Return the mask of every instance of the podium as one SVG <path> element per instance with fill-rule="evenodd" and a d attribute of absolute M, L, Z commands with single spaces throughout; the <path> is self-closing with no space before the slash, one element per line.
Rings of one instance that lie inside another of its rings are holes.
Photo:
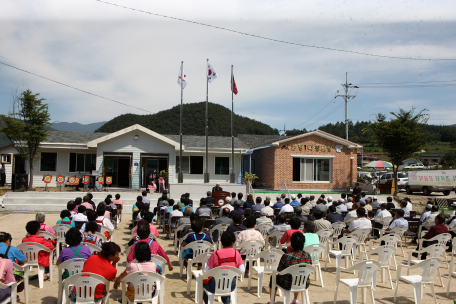
<path fill-rule="evenodd" d="M 230 192 L 222 191 L 215 191 L 217 192 L 212 192 L 211 198 L 212 196 L 215 200 L 215 205 L 213 206 L 221 207 L 227 204 L 229 204 L 229 202 L 226 202 L 225 199 L 227 197 L 231 197 L 231 196 Z"/>

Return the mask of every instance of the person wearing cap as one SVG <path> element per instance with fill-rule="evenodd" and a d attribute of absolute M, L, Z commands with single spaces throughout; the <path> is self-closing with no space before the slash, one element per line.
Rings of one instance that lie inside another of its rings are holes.
<path fill-rule="evenodd" d="M 269 225 L 273 226 L 273 223 L 271 219 L 267 217 L 268 213 L 268 212 L 265 207 L 260 210 L 261 217 L 257 218 L 256 221 L 256 225 L 265 224 L 271 224 Z"/>
<path fill-rule="evenodd" d="M 372 211 L 372 207 L 371 205 L 372 199 L 373 198 L 369 197 L 365 199 L 365 204 L 364 208 L 368 211 Z"/>
<path fill-rule="evenodd" d="M 327 199 L 327 203 L 328 203 L 327 207 L 330 207 L 328 206 L 332 205 L 333 201 L 333 198 L 330 196 L 328 196 Z"/>
<path fill-rule="evenodd" d="M 295 215 L 291 218 L 298 218 L 301 222 L 305 222 L 308 221 L 307 217 L 306 217 L 302 215 L 303 211 L 303 210 L 302 206 L 296 206 L 298 207 L 294 207 L 294 209 Z"/>
<path fill-rule="evenodd" d="M 373 195 L 371 204 L 372 208 L 379 208 L 380 206 L 380 201 L 379 203 L 376 196 L 374 196 Z"/>
<path fill-rule="evenodd" d="M 240 214 L 243 218 L 244 214 L 244 210 L 243 210 L 241 205 L 239 201 L 237 201 L 235 202 L 235 206 L 234 210 L 231 211 L 229 215 L 229 218 L 232 218 L 234 214 Z"/>
<path fill-rule="evenodd" d="M 420 223 L 423 223 L 430 214 L 431 214 L 432 204 L 429 204 L 429 201 L 427 205 L 426 203 L 425 210 L 422 214 L 420 219 Z"/>
<path fill-rule="evenodd" d="M 277 196 L 276 198 L 276 202 L 273 206 L 272 208 L 275 209 L 281 209 L 284 205 L 281 200 L 281 196 Z"/>
<path fill-rule="evenodd" d="M 230 212 L 234 210 L 233 205 L 232 207 L 230 203 L 231 201 L 231 196 L 230 198 L 229 196 L 225 198 L 225 202 L 229 204 L 227 204 L 223 205 L 221 209 L 220 207 L 219 215 L 222 216 L 223 210 L 224 208 L 228 208 L 230 211 Z"/>
<path fill-rule="evenodd" d="M 266 210 L 268 216 L 270 216 L 274 215 L 274 209 L 270 207 L 270 200 L 267 200 L 267 198 L 264 202 L 264 207 L 265 205 L 264 209 Z"/>
<path fill-rule="evenodd" d="M 264 208 L 264 205 L 262 203 L 262 198 L 260 197 L 256 197 L 255 202 L 255 206 L 254 204 L 251 208 L 251 215 L 252 215 L 256 212 L 262 211 L 260 210 Z"/>
<path fill-rule="evenodd" d="M 296 199 L 296 195 L 292 194 L 291 196 L 291 200 L 292 200 L 290 203 L 291 206 L 293 207 L 300 206 L 300 204 Z"/>
<path fill-rule="evenodd" d="M 279 213 L 280 214 L 284 213 L 285 212 L 294 212 L 294 208 L 290 205 L 290 200 L 289 198 L 285 198 L 285 204 L 281 209 Z"/>

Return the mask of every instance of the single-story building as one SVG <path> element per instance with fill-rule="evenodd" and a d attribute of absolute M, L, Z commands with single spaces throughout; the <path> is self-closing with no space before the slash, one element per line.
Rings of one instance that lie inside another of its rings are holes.
<path fill-rule="evenodd" d="M 317 129 L 304 134 L 290 137 L 247 135 L 239 135 L 239 139 L 248 145 L 250 149 L 244 157 L 244 167 L 251 163 L 252 173 L 256 174 L 259 178 L 256 182 L 274 189 L 302 189 L 313 190 L 318 189 L 325 190 L 348 190 L 357 179 L 357 149 L 363 148 L 360 145 Z"/>
<path fill-rule="evenodd" d="M 51 186 L 56 185 L 56 175 L 67 177 L 87 175 L 112 177 L 112 187 L 143 189 L 149 185 L 151 173 L 165 170 L 168 174 L 168 184 L 177 184 L 177 170 L 180 150 L 179 135 L 162 135 L 139 125 L 134 125 L 113 133 L 98 133 L 50 131 L 48 137 L 39 150 L 39 160 L 34 164 L 33 186 L 44 187 L 43 175 L 53 175 Z M 357 178 L 357 157 L 356 152 L 360 145 L 322 131 L 318 130 L 292 137 L 240 134 L 234 141 L 234 171 L 237 183 L 241 183 L 242 174 L 247 171 L 258 174 L 259 178 L 258 182 L 264 184 L 267 188 L 278 189 L 339 190 L 348 189 Z M 185 184 L 204 184 L 205 160 L 205 136 L 183 135 L 182 165 Z M 208 155 L 210 184 L 220 183 L 225 184 L 230 183 L 231 154 L 231 137 L 209 136 Z M 29 173 L 29 165 L 17 153 L 12 145 L 0 147 L 1 162 L 6 164 L 7 184 L 11 183 L 12 174 Z"/>
<path fill-rule="evenodd" d="M 420 161 L 423 163 L 427 162 L 430 165 L 436 165 L 440 163 L 441 159 L 444 155 L 445 154 L 435 153 L 424 153 L 420 155 Z"/>

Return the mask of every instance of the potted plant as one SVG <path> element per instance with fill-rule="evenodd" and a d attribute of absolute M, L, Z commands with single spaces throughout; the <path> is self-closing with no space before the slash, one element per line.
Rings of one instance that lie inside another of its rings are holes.
<path fill-rule="evenodd" d="M 252 185 L 257 178 L 258 180 L 258 176 L 256 176 L 256 174 L 245 172 L 244 176 L 243 181 L 246 185 L 246 193 L 249 194 L 252 192 Z"/>

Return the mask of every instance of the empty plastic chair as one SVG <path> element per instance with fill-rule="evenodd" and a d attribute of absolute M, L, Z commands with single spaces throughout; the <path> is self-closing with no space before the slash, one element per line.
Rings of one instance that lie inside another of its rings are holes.
<path fill-rule="evenodd" d="M 50 262 L 49 271 L 50 281 L 52 281 L 53 275 L 52 276 L 53 271 L 52 262 L 52 250 L 41 244 L 36 243 L 32 242 L 23 243 L 18 245 L 17 248 L 24 253 L 28 260 L 23 266 L 28 267 L 37 267 L 38 269 L 39 288 L 42 289 L 44 282 L 44 273 L 45 267 L 39 265 L 38 260 L 39 251 L 44 251 L 49 253 L 49 264 Z M 24 284 L 28 284 L 29 279 L 28 276 L 24 278 Z"/>
<path fill-rule="evenodd" d="M 210 236 L 212 236 L 214 231 L 218 231 L 219 240 L 220 240 L 220 238 L 223 232 L 226 231 L 229 226 L 229 224 L 219 224 L 210 229 Z M 216 250 L 218 249 L 218 245 L 219 241 L 214 243 L 214 250 Z"/>
<path fill-rule="evenodd" d="M 69 276 L 79 273 L 81 273 L 85 263 L 86 259 L 81 258 L 77 258 L 75 259 L 71 259 L 66 261 L 62 263 L 58 266 L 58 302 L 56 303 L 62 303 L 62 299 L 64 304 L 65 303 L 68 296 L 66 295 L 67 291 L 65 290 L 64 289 L 64 281 L 62 277 L 63 273 L 67 270 Z"/>
<path fill-rule="evenodd" d="M 396 248 L 397 251 L 397 244 L 399 241 L 398 236 L 395 234 L 387 234 L 377 239 L 370 239 L 369 242 L 369 251 L 371 251 L 375 249 L 374 247 L 373 249 L 373 244 L 378 243 L 379 245 L 383 242 L 385 246 L 392 246 Z M 364 254 L 366 259 L 368 259 L 368 252 L 366 251 L 361 251 L 361 254 Z M 395 269 L 397 269 L 397 265 L 395 255 L 393 255 L 394 265 L 395 265 Z"/>
<path fill-rule="evenodd" d="M 437 241 L 437 245 L 438 244 L 444 247 L 448 246 L 447 245 L 447 242 L 451 240 L 451 234 L 449 233 L 441 233 L 443 234 L 439 234 L 430 239 L 425 239 L 421 238 L 419 241 L 419 249 L 420 251 L 423 247 L 423 242 L 425 241 L 430 242 Z M 446 252 L 444 251 L 445 258 L 444 260 L 447 265 L 447 268 L 449 268 L 449 266 L 447 260 Z"/>
<path fill-rule="evenodd" d="M 67 278 L 64 283 L 64 290 L 67 291 L 69 290 L 70 286 L 74 286 L 76 294 L 76 303 L 94 303 L 94 299 L 95 291 L 97 285 L 102 284 L 106 286 L 106 290 L 109 291 L 109 286 L 110 282 L 102 276 L 96 274 L 90 273 L 86 273 L 82 272 L 82 273 L 75 274 Z M 108 303 L 109 293 L 101 302 L 106 304 Z"/>
<path fill-rule="evenodd" d="M 369 260 L 373 260 L 372 255 L 377 255 L 378 257 L 378 261 L 381 267 L 381 282 L 383 283 L 385 280 L 385 272 L 388 271 L 388 274 L 391 286 L 391 289 L 394 289 L 391 276 L 390 267 L 391 261 L 393 256 L 395 255 L 396 249 L 394 246 L 389 246 L 385 245 L 376 248 L 372 250 L 370 250 L 367 259 Z"/>
<path fill-rule="evenodd" d="M 305 293 L 307 304 L 310 304 L 309 296 L 307 286 L 307 281 L 310 275 L 315 272 L 315 267 L 311 265 L 305 264 L 299 264 L 288 267 L 280 272 L 274 270 L 272 274 L 272 289 L 270 303 L 273 303 L 275 290 L 276 286 L 284 295 L 284 303 L 291 303 L 292 299 L 292 293 L 301 292 L 301 302 L 306 303 L 304 300 L 304 293 Z M 276 284 L 276 279 L 277 275 L 285 275 L 289 273 L 292 277 L 292 284 L 290 290 L 285 290 L 280 286 Z"/>
<path fill-rule="evenodd" d="M 53 229 L 57 234 L 57 242 L 55 248 L 56 246 L 56 252 L 57 258 L 60 254 L 60 245 L 66 244 L 65 243 L 65 236 L 68 230 L 71 229 L 71 226 L 67 225 L 56 225 L 52 227 Z"/>
<path fill-rule="evenodd" d="M 265 241 L 268 248 L 269 249 L 277 249 L 282 246 L 280 243 L 280 239 L 281 239 L 285 232 L 286 231 L 281 231 L 277 230 L 279 231 L 274 231 L 274 232 L 266 236 L 266 237 Z M 275 245 L 268 240 L 270 239 L 274 239 L 275 237 Z"/>
<path fill-rule="evenodd" d="M 341 222 L 334 222 L 336 223 L 332 223 L 333 232 L 332 241 L 333 242 L 339 238 L 339 235 L 341 235 L 342 231 L 345 227 L 345 223 Z"/>
<path fill-rule="evenodd" d="M 283 251 L 275 249 L 270 249 L 259 253 L 256 255 L 248 258 L 252 260 L 263 260 L 263 266 L 259 263 L 255 266 L 250 267 L 250 270 L 248 280 L 248 291 L 251 287 L 251 275 L 254 270 L 258 275 L 258 287 L 257 296 L 261 298 L 263 284 L 264 274 L 271 274 L 273 270 L 276 270 L 282 256 L 284 254 Z"/>
<path fill-rule="evenodd" d="M 456 276 L 456 261 L 451 261 L 449 267 L 448 288 L 447 286 L 447 296 L 449 296 L 450 289 L 450 285 L 452 277 L 455 276 Z"/>
<path fill-rule="evenodd" d="M 264 245 L 261 241 L 255 240 L 250 240 L 240 243 L 236 248 L 236 250 L 239 250 L 244 249 L 245 251 L 246 260 L 243 262 L 247 269 L 247 265 L 253 266 L 253 261 L 255 261 L 251 258 L 259 253 L 260 253 Z M 258 259 L 256 263 L 259 263 Z M 250 277 L 250 272 L 249 275 Z"/>
<path fill-rule="evenodd" d="M 201 254 L 208 253 L 210 253 L 212 244 L 206 241 L 204 241 L 198 240 L 200 241 L 195 241 L 188 244 L 184 247 L 181 247 L 180 255 L 179 259 L 180 265 L 180 277 L 182 277 L 183 269 L 183 260 L 182 255 L 183 251 L 187 249 L 191 249 L 192 251 L 192 257 L 188 259 L 187 263 L 191 263 L 191 260 Z"/>
<path fill-rule="evenodd" d="M 407 265 L 410 266 L 413 264 L 419 264 L 423 262 L 423 260 L 417 259 L 412 259 L 412 255 L 413 253 L 417 253 L 419 258 L 421 254 L 426 252 L 427 254 L 427 258 L 432 259 L 432 258 L 436 259 L 440 259 L 441 255 L 445 253 L 445 251 L 446 247 L 443 246 L 438 244 L 434 244 L 434 245 L 429 246 L 419 251 L 409 251 L 408 254 L 408 261 Z M 440 282 L 442 287 L 444 287 L 443 282 L 440 271 L 440 268 L 437 269 L 439 276 Z M 408 267 L 407 271 L 407 275 L 409 275 L 409 268 Z"/>
<path fill-rule="evenodd" d="M 235 289 L 231 292 L 232 281 L 241 276 L 242 272 L 238 269 L 234 267 L 228 266 L 221 266 L 212 269 L 205 273 L 199 276 L 199 280 L 198 284 L 203 288 L 199 288 L 198 303 L 201 304 L 203 303 L 203 294 L 205 291 L 208 296 L 208 304 L 214 304 L 215 296 L 222 296 L 220 297 L 230 296 L 231 304 L 237 304 L 237 283 Z M 203 281 L 209 277 L 213 277 L 216 283 L 214 293 L 207 291 L 203 286 Z"/>
<path fill-rule="evenodd" d="M 195 303 L 198 303 L 198 299 L 199 289 L 200 287 L 198 283 L 198 277 L 204 273 L 206 265 L 211 255 L 211 253 L 203 253 L 194 258 L 190 261 L 188 262 L 187 269 L 187 295 L 191 294 L 190 293 L 192 277 L 195 277 L 196 282 L 195 291 Z M 193 269 L 193 264 L 197 264 L 199 263 L 203 264 L 201 270 L 195 269 Z"/>
<path fill-rule="evenodd" d="M 423 285 L 426 284 L 430 285 L 433 295 L 435 304 L 437 304 L 434 285 L 434 277 L 437 270 L 440 266 L 442 260 L 433 258 L 425 260 L 418 264 L 411 266 L 403 265 L 399 265 L 398 267 L 396 279 L 396 288 L 394 298 L 394 302 L 396 302 L 398 287 L 400 281 L 413 285 L 415 302 L 417 304 L 421 304 L 423 296 Z M 421 275 L 412 275 L 402 276 L 401 271 L 404 266 L 407 270 L 421 268 Z"/>
<path fill-rule="evenodd" d="M 399 241 L 401 248 L 403 257 L 405 257 L 404 249 L 403 248 L 402 239 L 405 233 L 408 229 L 404 226 L 395 226 L 391 231 L 387 232 L 388 234 L 386 235 L 392 235 L 392 234 L 396 235 Z M 397 243 L 396 245 L 395 244 L 397 250 Z"/>
<path fill-rule="evenodd" d="M 356 260 L 357 255 L 356 253 L 358 250 L 359 255 L 361 255 L 361 250 L 364 249 L 365 252 L 366 250 L 366 246 L 365 242 L 371 231 L 371 229 L 357 229 L 350 233 L 350 235 L 353 235 L 357 237 L 357 239 L 356 244 L 354 250 L 354 259 Z"/>
<path fill-rule="evenodd" d="M 161 275 L 154 272 L 146 271 L 141 271 L 141 268 L 139 272 L 132 273 L 126 276 L 122 281 L 122 303 L 152 302 L 157 296 L 160 304 L 164 304 L 165 281 L 165 277 Z M 130 302 L 125 295 L 127 288 L 127 284 L 133 285 L 134 289 L 134 301 Z"/>
<path fill-rule="evenodd" d="M 255 226 L 255 230 L 259 231 L 262 235 L 264 240 L 267 240 L 267 236 L 268 232 L 273 226 L 270 224 L 260 224 Z"/>
<path fill-rule="evenodd" d="M 340 283 L 344 284 L 350 288 L 350 304 L 356 304 L 357 302 L 358 288 L 362 288 L 363 298 L 363 303 L 365 303 L 366 292 L 369 288 L 371 292 L 372 303 L 375 303 L 373 291 L 376 286 L 376 278 L 377 272 L 380 267 L 379 263 L 371 260 L 359 262 L 359 263 L 345 270 L 350 271 L 358 271 L 357 278 L 347 279 L 341 279 L 341 268 L 337 268 L 336 277 L 336 284 L 334 298 L 334 304 L 336 304 L 337 300 L 337 295 Z"/>
<path fill-rule="evenodd" d="M 348 268 L 348 260 L 350 259 L 352 265 L 353 265 L 354 257 L 353 253 L 357 239 L 355 235 L 345 235 L 345 236 L 339 239 L 333 244 L 338 245 L 340 244 L 341 248 L 341 250 L 330 250 L 326 256 L 325 263 L 325 271 L 327 267 L 327 263 L 330 255 L 334 255 L 336 259 L 336 268 L 339 268 L 341 264 L 341 260 L 344 256 L 345 260 L 345 268 Z M 339 249 L 339 247 L 336 248 Z"/>
<path fill-rule="evenodd" d="M 323 256 L 326 250 L 325 246 L 321 244 L 312 244 L 314 245 L 309 245 L 305 247 L 304 246 L 304 251 L 309 253 L 311 257 L 312 262 L 312 266 L 314 266 L 316 270 L 315 273 L 315 279 L 316 281 L 320 280 L 322 288 L 323 287 L 324 287 L 323 279 L 321 269 L 320 260 L 320 256 Z"/>

